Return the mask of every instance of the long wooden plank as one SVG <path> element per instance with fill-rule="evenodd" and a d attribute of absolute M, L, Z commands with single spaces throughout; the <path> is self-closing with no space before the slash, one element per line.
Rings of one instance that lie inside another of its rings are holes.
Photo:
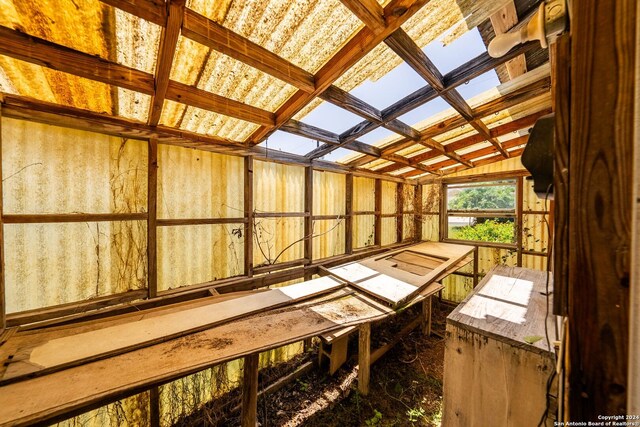
<path fill-rule="evenodd" d="M 165 26 L 167 19 L 167 11 L 165 7 L 164 0 L 100 0 L 104 3 L 125 11 L 135 16 L 136 16 L 160 26 Z"/>
<path fill-rule="evenodd" d="M 92 361 L 102 359 L 204 330 L 225 322 L 293 303 L 339 289 L 345 285 L 326 277 L 311 281 L 271 290 L 233 300 L 202 306 L 160 316 L 145 318 L 126 324 L 111 326 L 44 342 L 32 349 L 27 355 L 14 357 L 7 367 L 0 384 L 5 384 L 22 378 L 49 373 Z"/>
<path fill-rule="evenodd" d="M 312 93 L 315 89 L 314 76 L 310 73 L 278 56 L 270 51 L 188 8 L 185 13 L 182 31 L 184 36 L 249 65 L 296 87 L 305 92 Z"/>
<path fill-rule="evenodd" d="M 157 223 L 157 190 L 158 160 L 157 141 L 151 138 L 148 142 L 148 160 L 147 211 L 148 215 L 147 220 L 147 255 L 148 277 L 148 299 L 155 298 L 157 295 Z"/>
<path fill-rule="evenodd" d="M 2 180 L 3 182 L 2 151 L 2 108 L 0 105 L 0 335 L 1 337 L 6 328 L 6 315 L 5 282 L 4 246 L 4 226 L 2 217 L 3 211 L 3 203 L 4 197 Z"/>
<path fill-rule="evenodd" d="M 342 325 L 355 324 L 383 318 L 394 311 L 358 295 L 344 298 L 344 292 L 337 292 L 335 297 L 331 293 L 323 303 L 300 304 L 290 311 L 270 312 L 255 319 L 242 319 L 192 335 L 60 372 L 0 387 L 0 424 L 23 425 L 50 422 L 56 419 L 66 418 L 75 411 L 84 411 L 148 388 L 205 369 L 214 365 L 250 354 L 275 348 L 338 328 Z"/>
<path fill-rule="evenodd" d="M 97 81 L 151 95 L 154 93 L 154 78 L 151 74 L 68 48 L 37 37 L 31 36 L 4 26 L 0 26 L 0 53 L 20 60 Z"/>

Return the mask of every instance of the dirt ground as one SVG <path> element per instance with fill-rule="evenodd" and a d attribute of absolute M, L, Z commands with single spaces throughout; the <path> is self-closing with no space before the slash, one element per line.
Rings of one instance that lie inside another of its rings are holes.
<path fill-rule="evenodd" d="M 407 336 L 372 366 L 369 396 L 363 396 L 357 390 L 357 334 L 352 334 L 349 351 L 350 359 L 334 376 L 328 376 L 326 369 L 320 370 L 315 367 L 308 372 L 277 391 L 260 398 L 258 402 L 258 418 L 260 427 L 282 427 L 305 426 L 313 427 L 384 426 L 440 426 L 442 411 L 442 388 L 444 349 L 444 339 L 445 319 L 452 308 L 433 302 L 433 325 L 434 335 L 426 337 L 417 329 Z M 372 326 L 372 348 L 376 348 L 386 343 L 407 323 L 418 313 L 414 309 Z M 260 377 L 265 383 L 294 370 L 304 363 L 317 358 L 317 348 L 312 348 L 309 352 L 284 366 L 280 366 L 261 372 Z M 238 426 L 240 422 L 238 410 L 229 419 L 229 412 L 225 410 L 226 416 L 215 416 L 216 422 L 212 422 L 212 417 L 195 416 L 179 424 L 192 426 L 199 425 Z"/>

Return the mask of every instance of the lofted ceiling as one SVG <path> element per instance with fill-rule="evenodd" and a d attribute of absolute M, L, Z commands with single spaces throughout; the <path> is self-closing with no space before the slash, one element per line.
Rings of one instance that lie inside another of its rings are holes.
<path fill-rule="evenodd" d="M 422 49 L 436 40 L 447 45 L 477 26 L 486 44 L 496 34 L 523 24 L 539 2 L 535 0 L 297 0 L 0 0 L 0 86 L 5 114 L 26 117 L 35 110 L 40 121 L 48 113 L 100 123 L 104 131 L 157 138 L 161 142 L 193 146 L 214 151 L 261 155 L 264 149 L 256 146 L 278 129 L 319 142 L 319 147 L 303 156 L 284 155 L 284 160 L 312 163 L 340 147 L 353 153 L 339 161 L 346 167 L 405 178 L 444 174 L 520 154 L 527 139 L 527 130 L 537 118 L 551 110 L 548 54 L 533 42 L 516 48 L 501 59 L 490 58 L 486 52 L 443 75 Z M 424 79 L 424 86 L 381 111 L 349 93 L 365 81 L 380 79 L 404 61 Z M 362 118 L 362 122 L 339 134 L 303 123 L 304 117 L 325 101 Z M 495 68 L 503 85 L 467 100 L 455 88 Z M 443 99 L 452 108 L 411 125 L 397 118 L 437 98 Z M 357 139 L 379 128 L 390 130 L 393 136 L 369 145 Z"/>

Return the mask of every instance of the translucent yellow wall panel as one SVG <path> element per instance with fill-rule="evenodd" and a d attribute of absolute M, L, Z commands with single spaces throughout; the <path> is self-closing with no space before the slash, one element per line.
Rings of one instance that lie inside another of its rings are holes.
<path fill-rule="evenodd" d="M 147 391 L 135 395 L 84 413 L 53 425 L 57 427 L 147 427 L 151 425 L 150 421 L 149 392 Z"/>
<path fill-rule="evenodd" d="M 313 178 L 313 215 L 345 215 L 346 179 L 347 175 L 320 171 L 314 171 Z"/>
<path fill-rule="evenodd" d="M 397 203 L 397 184 L 393 182 L 383 180 L 381 185 L 382 189 L 382 214 L 392 213 L 396 213 L 397 209 L 396 207 Z"/>
<path fill-rule="evenodd" d="M 303 258 L 304 250 L 304 218 L 254 218 L 254 243 L 253 247 L 254 259 L 254 267 L 258 267 L 278 263 L 295 260 Z"/>
<path fill-rule="evenodd" d="M 314 260 L 345 254 L 345 220 L 342 218 L 337 220 L 319 220 L 313 221 L 313 236 L 317 236 L 313 238 L 313 258 Z"/>
<path fill-rule="evenodd" d="M 422 240 L 439 241 L 439 215 L 435 215 L 423 214 L 422 219 Z"/>
<path fill-rule="evenodd" d="M 547 221 L 549 220 L 549 215 L 536 215 L 531 214 L 527 215 L 523 215 L 522 226 L 522 244 L 524 250 L 547 253 L 549 249 L 549 237 Z"/>
<path fill-rule="evenodd" d="M 4 205 L 4 214 L 82 213 L 120 213 L 145 212 L 147 208 L 147 142 L 18 120 L 2 118 L 2 170 Z"/>
<path fill-rule="evenodd" d="M 304 212 L 304 180 L 305 167 L 280 164 L 271 162 L 254 161 L 254 209 L 258 212 Z"/>
<path fill-rule="evenodd" d="M 146 287 L 147 271 L 147 232 L 146 221 L 65 223 L 55 224 L 8 224 L 4 226 L 5 252 L 5 286 L 7 309 L 9 313 L 72 302 Z"/>
<path fill-rule="evenodd" d="M 403 240 L 409 239 L 413 239 L 415 235 L 415 230 L 414 215 L 405 214 L 407 215 L 403 215 Z"/>
<path fill-rule="evenodd" d="M 353 248 L 361 248 L 374 245 L 375 241 L 375 215 L 358 215 L 353 217 Z"/>
<path fill-rule="evenodd" d="M 353 182 L 354 189 L 353 192 L 353 211 L 375 211 L 375 180 L 373 179 L 361 177 L 354 177 Z"/>
<path fill-rule="evenodd" d="M 157 260 L 158 270 L 158 289 L 163 290 L 196 284 L 243 274 L 244 270 L 244 224 L 225 224 L 223 225 L 187 225 L 164 227 L 158 227 L 157 238 L 158 256 Z"/>
<path fill-rule="evenodd" d="M 241 218 L 245 215 L 244 210 L 244 165 L 243 158 L 166 145 L 158 145 L 158 218 Z"/>
<path fill-rule="evenodd" d="M 547 257 L 545 256 L 523 255 L 522 264 L 523 267 L 538 270 L 546 270 L 547 266 Z"/>
<path fill-rule="evenodd" d="M 381 245 L 384 246 L 396 243 L 397 239 L 397 230 L 396 228 L 397 222 L 395 217 L 391 217 L 387 218 L 381 218 Z"/>

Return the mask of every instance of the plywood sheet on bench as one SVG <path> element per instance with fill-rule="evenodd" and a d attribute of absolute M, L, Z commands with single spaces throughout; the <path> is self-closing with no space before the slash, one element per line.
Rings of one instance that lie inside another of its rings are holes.
<path fill-rule="evenodd" d="M 470 246 L 436 242 L 423 242 L 394 252 L 382 254 L 342 266 L 331 269 L 331 272 L 349 281 L 351 285 L 368 293 L 390 304 L 395 307 L 408 302 L 413 298 L 423 289 L 447 273 L 457 269 L 460 262 L 464 261 L 473 250 Z"/>
<path fill-rule="evenodd" d="M 184 376 L 223 362 L 239 358 L 245 355 L 275 348 L 346 326 L 374 320 L 393 314 L 393 310 L 359 294 L 348 294 L 348 290 L 343 289 L 321 298 L 246 318 L 240 319 L 193 334 L 90 363 L 0 387 L 0 425 L 13 424 L 41 423 L 58 414 L 65 413 L 97 403 L 115 399 L 132 390 L 140 389 Z"/>
<path fill-rule="evenodd" d="M 239 317 L 292 303 L 316 295 L 340 288 L 343 284 L 330 277 L 324 277 L 310 281 L 249 295 L 236 299 L 188 308 L 152 317 L 145 317 L 124 323 L 102 327 L 101 323 L 96 323 L 95 329 L 61 337 L 48 339 L 34 345 L 21 354 L 14 355 L 6 368 L 0 382 L 80 363 L 91 359 L 120 353 L 207 328 Z M 37 342 L 37 336 L 32 340 Z"/>

